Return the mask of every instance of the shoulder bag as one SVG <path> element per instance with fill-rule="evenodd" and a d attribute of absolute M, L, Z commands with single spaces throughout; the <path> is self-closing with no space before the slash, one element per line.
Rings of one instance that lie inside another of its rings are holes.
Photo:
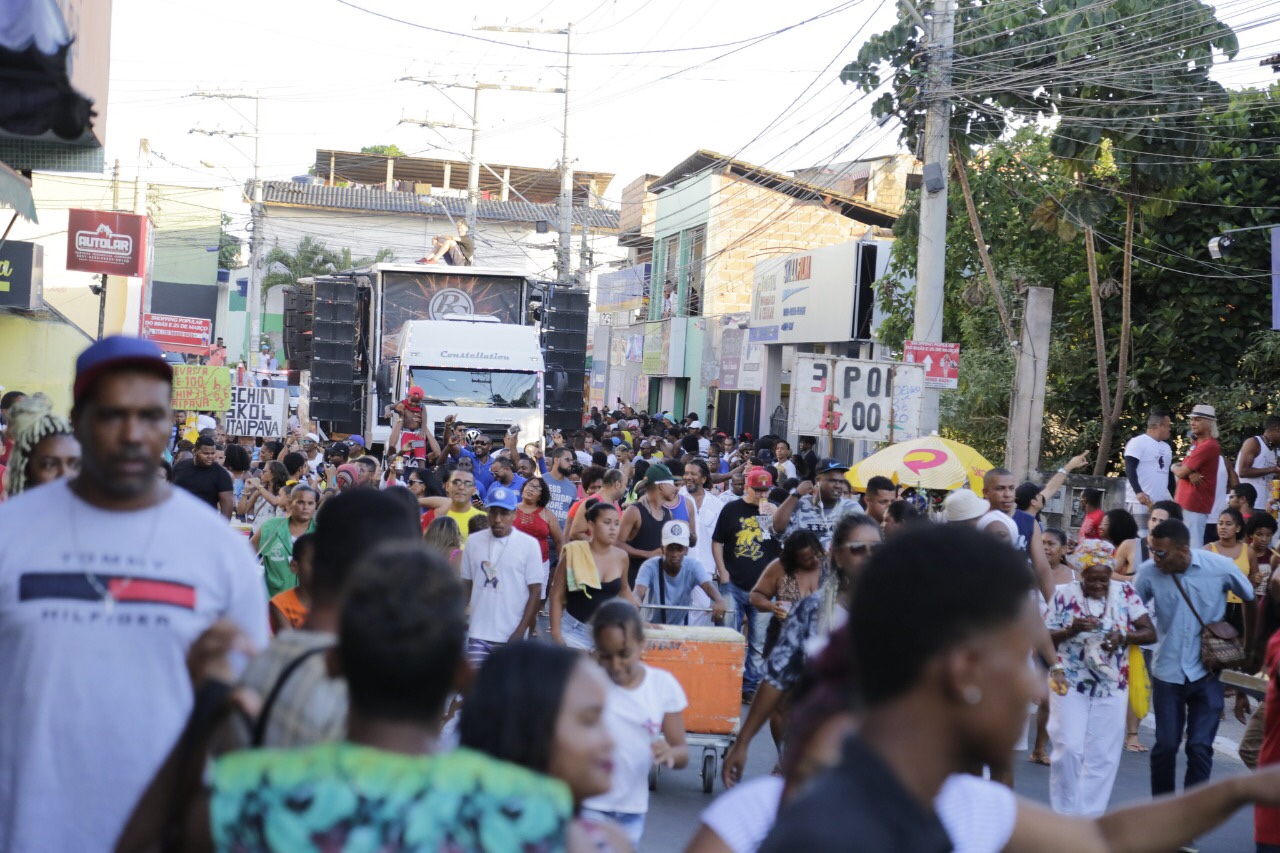
<path fill-rule="evenodd" d="M 1244 664 L 1246 653 L 1237 631 L 1230 623 L 1223 621 L 1208 624 L 1204 623 L 1179 579 L 1177 574 L 1170 575 L 1202 628 L 1200 657 L 1203 665 L 1212 673 Z"/>

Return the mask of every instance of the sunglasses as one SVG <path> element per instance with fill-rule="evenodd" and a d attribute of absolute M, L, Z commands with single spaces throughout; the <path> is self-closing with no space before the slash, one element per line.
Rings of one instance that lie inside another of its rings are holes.
<path fill-rule="evenodd" d="M 870 554 L 879 547 L 879 545 L 870 543 L 860 542 L 852 542 L 837 546 L 837 550 L 843 550 L 854 555 Z"/>
<path fill-rule="evenodd" d="M 1150 549 L 1151 555 L 1156 559 L 1163 560 L 1169 552 L 1152 549 Z"/>
<path fill-rule="evenodd" d="M 472 481 L 455 478 L 448 481 L 450 485 L 459 485 L 470 486 L 472 485 Z"/>
<path fill-rule="evenodd" d="M 764 487 L 751 487 L 752 491 L 764 493 L 768 492 L 772 490 L 772 486 L 766 486 Z"/>

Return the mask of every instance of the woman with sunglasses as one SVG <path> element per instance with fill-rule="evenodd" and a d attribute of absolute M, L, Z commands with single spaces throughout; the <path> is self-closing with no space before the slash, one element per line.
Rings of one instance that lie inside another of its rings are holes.
<path fill-rule="evenodd" d="M 833 533 L 830 557 L 836 583 L 829 583 L 794 606 L 784 624 L 778 640 L 765 662 L 763 679 L 736 741 L 724 758 L 722 778 L 727 788 L 739 782 L 747 761 L 750 742 L 797 684 L 803 671 L 810 640 L 825 636 L 846 622 L 854 584 L 868 558 L 881 541 L 880 525 L 867 514 L 845 515 L 837 524 Z"/>

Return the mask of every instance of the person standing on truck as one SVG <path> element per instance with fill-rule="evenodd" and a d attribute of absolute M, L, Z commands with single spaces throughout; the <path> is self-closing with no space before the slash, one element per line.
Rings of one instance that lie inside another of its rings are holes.
<path fill-rule="evenodd" d="M 474 264 L 475 247 L 474 240 L 469 233 L 469 226 L 465 220 L 459 220 L 456 224 L 457 236 L 445 234 L 436 236 L 433 240 L 434 250 L 431 255 L 423 259 L 420 263 L 433 264 L 443 259 L 446 264 L 458 266 L 470 266 Z"/>

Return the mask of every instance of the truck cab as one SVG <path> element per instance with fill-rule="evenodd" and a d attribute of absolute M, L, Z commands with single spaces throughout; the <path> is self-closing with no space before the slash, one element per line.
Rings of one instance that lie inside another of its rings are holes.
<path fill-rule="evenodd" d="M 423 411 L 424 429 L 432 432 L 443 445 L 443 427 L 446 416 L 454 415 L 457 423 L 486 434 L 499 446 L 510 427 L 519 427 L 520 444 L 543 439 L 543 387 L 545 366 L 537 328 L 506 324 L 491 316 L 458 314 L 445 319 L 405 322 L 395 358 L 382 361 L 377 378 L 379 410 L 383 411 L 407 397 L 409 388 L 417 386 L 424 390 Z"/>

